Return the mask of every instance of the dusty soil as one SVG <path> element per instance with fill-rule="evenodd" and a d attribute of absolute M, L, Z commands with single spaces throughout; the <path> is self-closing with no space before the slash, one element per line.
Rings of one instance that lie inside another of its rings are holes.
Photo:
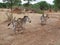
<path fill-rule="evenodd" d="M 31 21 L 31 25 L 30 23 L 26 24 L 25 28 L 27 29 L 25 29 L 23 34 L 19 34 L 15 35 L 12 29 L 8 29 L 7 23 L 3 21 L 7 19 L 6 15 L 4 14 L 7 12 L 0 12 L 0 45 L 60 45 L 60 14 L 49 14 L 49 18 L 50 17 L 48 20 L 46 25 L 45 26 L 41 26 L 40 23 L 40 18 L 41 14 L 32 13 L 24 14 L 15 14 L 13 15 L 17 17 L 15 18 L 22 17 L 25 15 L 28 15 L 31 19 L 32 23 Z"/>

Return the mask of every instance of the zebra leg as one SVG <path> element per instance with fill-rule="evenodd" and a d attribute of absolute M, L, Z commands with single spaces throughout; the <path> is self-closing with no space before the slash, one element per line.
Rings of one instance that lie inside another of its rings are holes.
<path fill-rule="evenodd" d="M 24 29 L 22 25 L 20 28 L 21 34 L 23 34 L 25 27 Z"/>
<path fill-rule="evenodd" d="M 19 34 L 20 29 L 18 28 L 17 30 Z"/>
<path fill-rule="evenodd" d="M 42 27 L 44 25 L 46 25 L 46 21 L 41 21 L 41 23 Z"/>
<path fill-rule="evenodd" d="M 47 19 L 44 20 L 44 25 L 46 25 Z"/>
<path fill-rule="evenodd" d="M 14 25 L 13 30 L 16 35 L 16 31 L 17 29 Z"/>
<path fill-rule="evenodd" d="M 46 25 L 46 21 L 44 21 L 44 25 Z"/>
<path fill-rule="evenodd" d="M 44 25 L 44 21 L 41 21 L 41 25 Z"/>

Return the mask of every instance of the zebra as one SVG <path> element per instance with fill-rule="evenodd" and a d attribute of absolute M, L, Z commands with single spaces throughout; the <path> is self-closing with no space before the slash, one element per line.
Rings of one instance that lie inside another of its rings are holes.
<path fill-rule="evenodd" d="M 43 13 L 42 16 L 40 18 L 41 21 L 41 25 L 46 25 L 47 19 L 49 18 L 48 14 L 44 15 Z"/>
<path fill-rule="evenodd" d="M 27 22 L 31 23 L 31 21 L 29 17 L 27 16 L 22 17 L 24 18 L 19 18 L 16 20 L 22 24 L 26 24 Z"/>
<path fill-rule="evenodd" d="M 25 25 L 27 22 L 31 23 L 31 21 L 29 17 L 27 16 L 22 17 L 24 18 L 18 18 L 17 20 L 20 24 L 23 28 L 24 26 L 24 28 L 21 29 L 25 29 L 24 25 L 25 27 Z"/>
<path fill-rule="evenodd" d="M 15 18 L 7 25 L 9 26 L 12 22 L 14 32 L 16 33 L 17 30 L 18 32 L 24 30 L 24 29 L 23 25 L 27 23 L 27 22 L 31 23 L 31 21 L 29 17 L 27 16 L 22 17 L 24 18 L 18 18 L 16 21 Z"/>

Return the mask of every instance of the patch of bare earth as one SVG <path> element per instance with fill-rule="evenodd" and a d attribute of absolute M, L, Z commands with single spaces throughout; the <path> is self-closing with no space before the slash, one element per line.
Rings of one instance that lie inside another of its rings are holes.
<path fill-rule="evenodd" d="M 7 23 L 1 23 L 0 24 L 0 45 L 60 45 L 60 16 L 58 15 L 49 15 L 50 18 L 48 19 L 47 24 L 48 25 L 42 26 L 40 24 L 40 15 L 42 14 L 29 13 L 27 14 L 14 14 L 14 16 L 18 17 L 16 18 L 20 17 L 24 17 L 22 16 L 27 15 L 31 18 L 32 23 L 30 24 L 26 24 L 26 28 L 25 26 L 26 29 L 25 29 L 23 34 L 19 34 L 15 35 L 12 29 L 8 29 Z M 6 17 L 4 13 L 4 11 L 1 16 L 0 14 L 0 17 L 2 17 L 0 20 L 2 22 L 6 19 Z"/>

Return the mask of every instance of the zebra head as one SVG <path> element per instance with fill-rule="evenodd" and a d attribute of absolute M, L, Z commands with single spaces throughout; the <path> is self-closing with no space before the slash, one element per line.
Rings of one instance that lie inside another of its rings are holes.
<path fill-rule="evenodd" d="M 27 22 L 31 23 L 31 21 L 29 17 L 28 16 L 24 16 L 23 18 L 25 22 Z"/>

